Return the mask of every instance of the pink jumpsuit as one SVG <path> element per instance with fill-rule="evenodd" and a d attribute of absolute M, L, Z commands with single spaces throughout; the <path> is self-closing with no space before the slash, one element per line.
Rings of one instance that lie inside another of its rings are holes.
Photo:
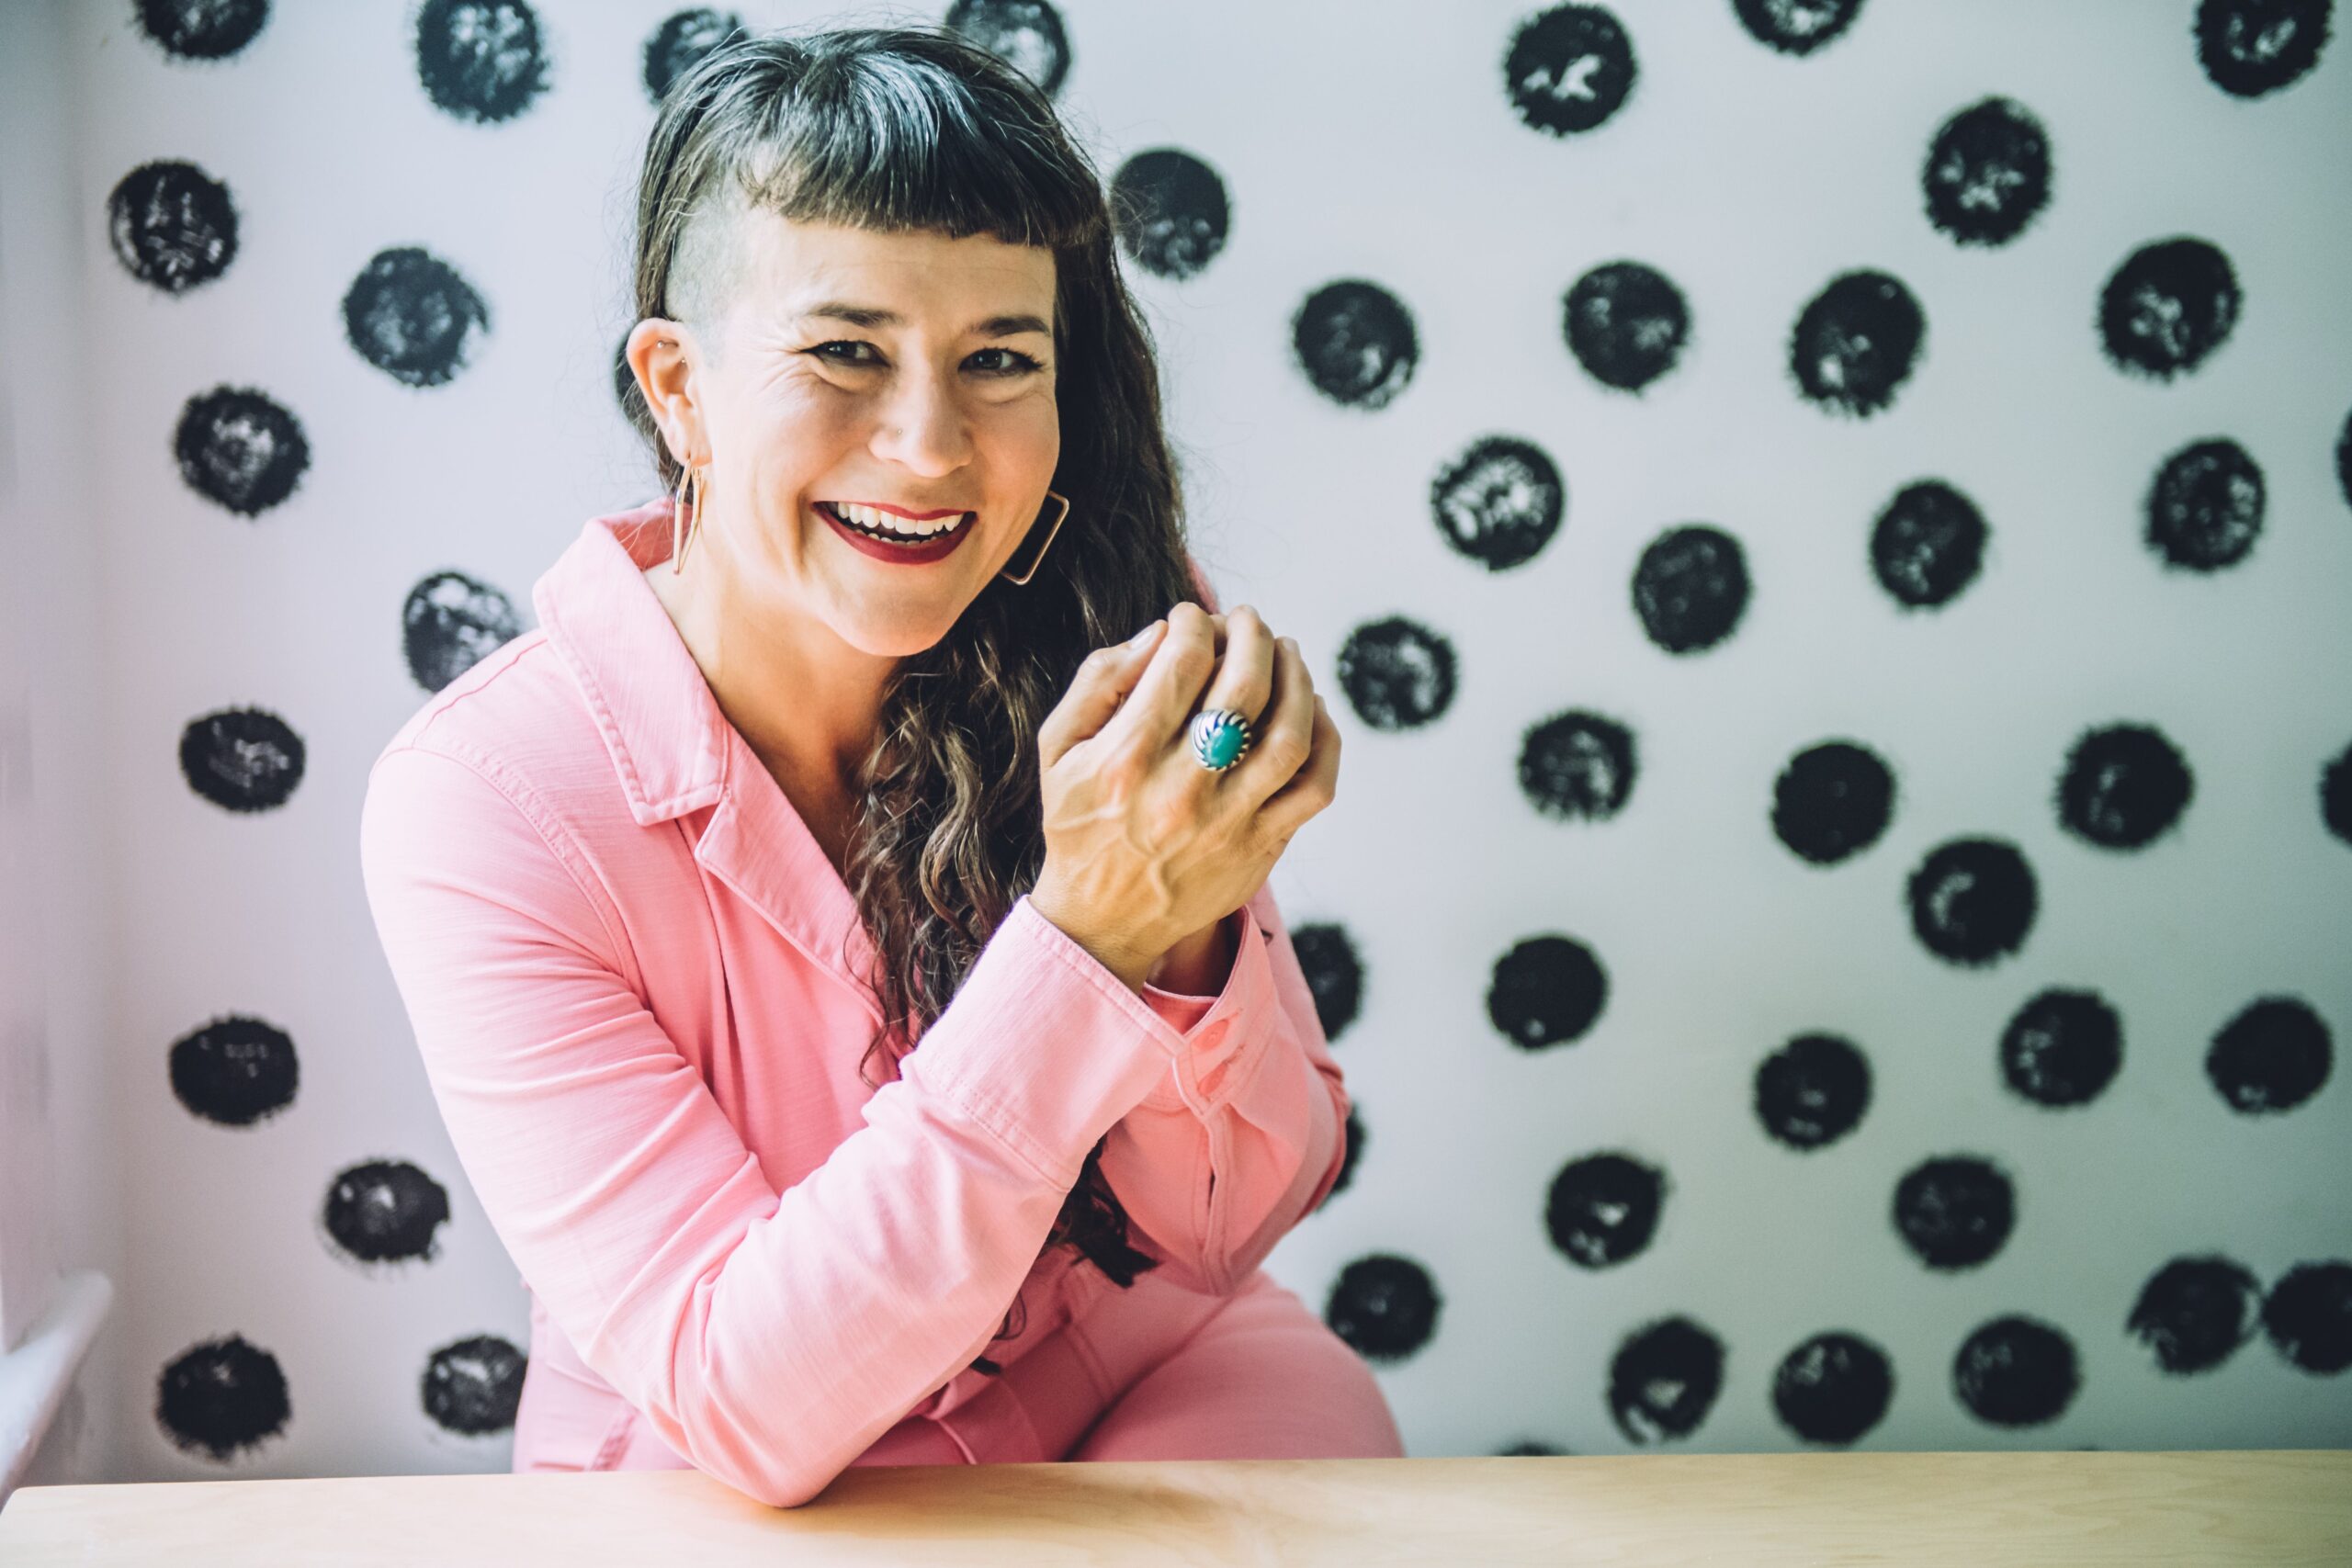
<path fill-rule="evenodd" d="M 592 521 L 533 589 L 539 626 L 504 644 L 431 698 L 374 762 L 360 825 L 365 889 L 455 1154 L 530 1293 L 531 1341 L 512 1456 L 514 1471 L 696 1467 L 773 1506 L 805 1503 L 851 1464 L 1402 1455 L 1401 1437 L 1368 1367 L 1260 1262 L 1337 1180 L 1348 1097 L 1269 890 L 1237 911 L 1237 958 L 1216 998 L 1130 989 L 1022 898 L 895 1080 L 870 1090 L 857 1070 L 880 1014 L 859 976 L 870 951 L 851 893 L 775 781 L 727 719 L 642 573 L 669 557 L 669 502 Z M 1100 1166 L 1130 1217 L 1130 1244 L 1163 1261 L 1123 1290 L 1066 1247 L 1038 1254 L 1088 1151 L 1108 1134 Z M 993 1339 L 1018 1295 L 1019 1337 Z"/>

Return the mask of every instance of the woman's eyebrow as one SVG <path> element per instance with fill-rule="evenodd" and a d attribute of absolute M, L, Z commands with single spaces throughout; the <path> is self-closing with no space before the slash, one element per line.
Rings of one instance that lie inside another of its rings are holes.
<path fill-rule="evenodd" d="M 799 311 L 799 319 L 822 318 L 840 320 L 863 328 L 894 327 L 905 324 L 902 316 L 887 309 L 838 301 L 824 301 Z M 1050 324 L 1035 314 L 1000 314 L 973 323 L 967 331 L 967 335 L 1001 336 L 1030 333 L 1051 335 Z"/>

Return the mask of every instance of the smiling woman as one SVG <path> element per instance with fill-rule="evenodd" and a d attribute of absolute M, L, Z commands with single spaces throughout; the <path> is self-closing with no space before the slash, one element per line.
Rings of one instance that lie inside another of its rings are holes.
<path fill-rule="evenodd" d="M 395 738 L 372 770 L 361 838 L 369 899 L 454 1147 L 534 1298 L 515 1469 L 699 1467 L 771 1503 L 806 1502 L 847 1464 L 1401 1455 L 1396 1423 L 1360 1357 L 1259 1264 L 1340 1178 L 1349 1098 L 1265 878 L 1296 830 L 1334 798 L 1340 741 L 1296 647 L 1244 605 L 1218 615 L 1187 552 L 1149 341 L 1119 273 L 1102 181 L 1033 84 L 946 32 L 858 29 L 738 39 L 685 73 L 664 95 L 641 175 L 630 403 L 672 497 L 593 522 L 534 591 L 540 623 L 452 680 Z M 1197 714 L 1221 739 L 1198 757 L 1185 738 Z"/>

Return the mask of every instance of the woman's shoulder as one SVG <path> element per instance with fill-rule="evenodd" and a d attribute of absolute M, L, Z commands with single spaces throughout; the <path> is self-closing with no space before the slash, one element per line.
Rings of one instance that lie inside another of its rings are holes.
<path fill-rule="evenodd" d="M 386 765 L 404 754 L 423 753 L 460 764 L 485 786 L 474 790 L 486 810 L 499 811 L 492 791 L 545 831 L 559 829 L 574 838 L 633 824 L 605 745 L 602 731 L 543 628 L 533 628 L 502 644 L 431 696 L 389 739 L 370 769 L 369 794 L 386 785 L 387 775 L 447 771 Z"/>

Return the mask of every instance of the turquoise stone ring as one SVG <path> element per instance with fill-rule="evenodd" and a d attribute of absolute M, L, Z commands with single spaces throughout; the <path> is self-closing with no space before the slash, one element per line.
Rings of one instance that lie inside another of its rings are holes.
<path fill-rule="evenodd" d="M 1250 740 L 1249 722 L 1238 713 L 1228 709 L 1209 709 L 1197 714 L 1190 724 L 1190 737 L 1193 752 L 1202 766 L 1214 773 L 1221 773 L 1238 761 L 1248 750 Z"/>

